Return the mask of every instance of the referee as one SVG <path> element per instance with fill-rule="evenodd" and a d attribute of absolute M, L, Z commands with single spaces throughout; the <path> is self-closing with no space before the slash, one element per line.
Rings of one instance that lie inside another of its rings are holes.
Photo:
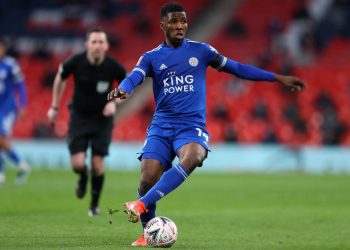
<path fill-rule="evenodd" d="M 113 117 L 116 111 L 116 101 L 111 101 L 107 102 L 106 97 L 107 93 L 113 88 L 113 83 L 116 81 L 120 82 L 125 78 L 126 72 L 125 68 L 112 58 L 105 55 L 109 47 L 106 32 L 99 28 L 91 28 L 86 35 L 85 52 L 74 55 L 59 66 L 59 70 L 54 81 L 52 97 L 52 104 L 48 111 L 48 118 L 51 124 L 54 125 L 58 114 L 60 101 L 66 85 L 66 79 L 73 74 L 75 83 L 72 103 L 70 106 L 70 117 L 68 137 L 68 143 L 73 171 L 79 175 L 79 178 L 76 189 L 76 195 L 79 199 L 83 198 L 86 192 L 89 174 L 86 162 L 86 153 L 89 146 L 91 147 L 91 200 L 88 212 L 88 216 L 94 216 L 100 213 L 98 206 L 100 196 L 104 181 L 104 157 L 108 154 L 108 150 L 111 140 L 113 125 Z"/>

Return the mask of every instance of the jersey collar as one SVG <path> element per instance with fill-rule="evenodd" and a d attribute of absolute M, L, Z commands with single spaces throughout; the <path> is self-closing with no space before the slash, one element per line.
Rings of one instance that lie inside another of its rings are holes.
<path fill-rule="evenodd" d="M 185 37 L 182 43 L 178 48 L 174 48 L 170 46 L 169 47 L 164 40 L 163 44 L 163 47 L 171 49 L 175 49 L 184 48 L 186 45 L 188 41 L 187 37 L 186 39 Z"/>

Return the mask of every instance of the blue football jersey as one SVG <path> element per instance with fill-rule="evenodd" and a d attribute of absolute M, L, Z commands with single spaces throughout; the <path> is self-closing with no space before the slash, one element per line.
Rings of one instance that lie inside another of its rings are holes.
<path fill-rule="evenodd" d="M 23 84 L 23 77 L 19 66 L 13 58 L 5 56 L 0 61 L 0 112 L 4 112 L 12 110 L 17 110 L 17 103 L 16 99 L 15 90 L 16 84 Z"/>
<path fill-rule="evenodd" d="M 153 78 L 153 90 L 156 108 L 152 123 L 157 124 L 169 122 L 170 123 L 195 123 L 205 126 L 206 120 L 206 70 L 209 65 L 218 54 L 214 48 L 207 44 L 185 39 L 180 47 L 176 48 L 171 47 L 163 43 L 156 48 L 142 55 L 133 71 L 140 71 L 144 76 Z"/>

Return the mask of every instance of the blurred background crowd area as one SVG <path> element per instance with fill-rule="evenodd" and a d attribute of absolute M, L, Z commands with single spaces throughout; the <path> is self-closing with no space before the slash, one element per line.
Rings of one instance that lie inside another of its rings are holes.
<path fill-rule="evenodd" d="M 225 73 L 219 73 L 213 70 L 207 71 L 207 111 L 208 129 L 213 143 L 280 143 L 292 145 L 350 145 L 350 0 L 246 0 L 239 1 L 225 20 L 224 24 L 216 28 L 205 42 L 209 43 L 222 54 L 232 59 L 283 74 L 296 75 L 309 84 L 309 89 L 301 93 L 291 93 L 277 85 L 263 82 L 258 83 L 242 80 Z M 55 129 L 51 129 L 46 120 L 46 113 L 51 103 L 51 92 L 52 84 L 60 62 L 72 54 L 82 50 L 86 30 L 93 26 L 101 26 L 108 32 L 111 48 L 109 53 L 131 71 L 142 53 L 152 49 L 163 41 L 163 34 L 159 27 L 159 9 L 167 1 L 161 0 L 26 0 L 0 1 L 0 29 L 8 41 L 10 54 L 18 59 L 25 76 L 28 90 L 28 110 L 26 118 L 16 125 L 14 136 L 21 139 L 42 138 L 66 138 L 69 115 L 66 105 L 72 93 L 73 83 L 71 78 L 63 98 L 57 125 Z M 143 141 L 148 124 L 152 118 L 154 107 L 151 93 L 146 100 L 139 105 L 139 109 L 129 112 L 117 121 L 112 138 L 119 141 Z M 180 2 L 186 7 L 189 21 L 189 31 L 193 26 L 201 28 L 201 32 L 206 32 L 206 21 L 211 17 L 220 16 L 213 6 L 224 1 L 193 0 Z"/>

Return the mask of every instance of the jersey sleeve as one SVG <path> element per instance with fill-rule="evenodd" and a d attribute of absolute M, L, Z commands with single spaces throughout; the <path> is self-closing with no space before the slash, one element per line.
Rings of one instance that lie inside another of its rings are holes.
<path fill-rule="evenodd" d="M 214 60 L 220 55 L 218 51 L 215 48 L 208 44 L 204 44 L 204 53 L 205 59 L 208 65 L 211 65 Z"/>
<path fill-rule="evenodd" d="M 68 78 L 70 74 L 72 74 L 74 68 L 76 64 L 76 60 L 77 60 L 76 56 L 72 56 L 74 57 L 71 57 L 61 64 L 60 63 L 59 69 L 59 73 L 62 79 L 64 79 Z"/>
<path fill-rule="evenodd" d="M 24 79 L 24 77 L 18 64 L 15 59 L 12 58 L 8 60 L 12 77 L 16 92 L 18 93 L 18 96 L 20 107 L 25 108 L 27 105 L 27 94 Z"/>
<path fill-rule="evenodd" d="M 20 67 L 16 61 L 13 61 L 12 65 L 11 63 L 11 73 L 15 84 L 22 84 L 24 80 L 23 74 L 22 73 Z"/>
<path fill-rule="evenodd" d="M 137 71 L 141 73 L 142 74 L 144 79 L 147 77 L 152 77 L 152 72 L 151 57 L 148 53 L 144 53 L 139 59 L 136 65 L 133 70 L 133 71 Z"/>
<path fill-rule="evenodd" d="M 144 81 L 146 77 L 151 77 L 152 75 L 152 69 L 150 57 L 151 56 L 146 53 L 144 53 L 139 59 L 136 65 L 130 74 L 120 83 L 119 88 L 125 91 L 129 94 L 130 94 L 135 87 L 139 85 Z"/>

